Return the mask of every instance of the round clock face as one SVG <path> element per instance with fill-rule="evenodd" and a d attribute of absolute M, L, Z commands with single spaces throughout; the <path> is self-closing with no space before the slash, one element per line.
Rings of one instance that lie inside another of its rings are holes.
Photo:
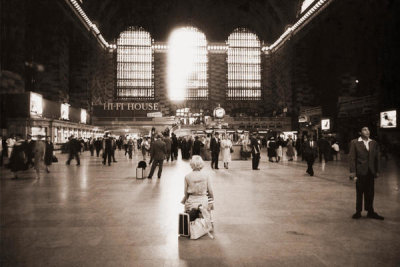
<path fill-rule="evenodd" d="M 220 108 L 219 108 L 215 110 L 215 116 L 218 118 L 222 118 L 225 114 L 225 113 L 224 109 Z"/>

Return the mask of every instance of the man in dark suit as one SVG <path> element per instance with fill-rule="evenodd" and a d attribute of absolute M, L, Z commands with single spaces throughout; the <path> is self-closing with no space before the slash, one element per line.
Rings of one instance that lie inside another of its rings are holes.
<path fill-rule="evenodd" d="M 178 154 L 178 140 L 175 134 L 173 132 L 172 135 L 172 139 L 171 137 L 172 142 L 171 147 L 171 161 L 175 160 L 173 159 L 177 160 Z"/>
<path fill-rule="evenodd" d="M 369 138 L 370 134 L 368 127 L 363 127 L 361 130 L 360 137 L 351 141 L 350 146 L 349 158 L 350 164 L 350 178 L 356 180 L 356 212 L 352 217 L 353 219 L 357 219 L 361 217 L 362 205 L 364 195 L 364 209 L 368 212 L 367 217 L 382 220 L 385 218 L 376 213 L 373 208 L 374 192 L 374 179 L 378 176 L 379 168 L 379 148 L 377 142 Z"/>
<path fill-rule="evenodd" d="M 165 159 L 167 152 L 166 144 L 165 143 L 162 139 L 162 138 L 161 134 L 157 134 L 156 139 L 152 144 L 150 150 L 150 152 L 152 160 L 152 164 L 148 179 L 151 179 L 154 173 L 155 169 L 157 165 L 159 166 L 158 173 L 158 178 L 160 179 L 161 177 L 163 164 L 163 160 Z"/>
<path fill-rule="evenodd" d="M 256 137 L 256 134 L 253 134 L 251 138 L 251 144 L 250 142 L 252 157 L 252 169 L 255 170 L 259 170 L 258 165 L 259 165 L 260 157 L 260 147 L 258 141 Z"/>
<path fill-rule="evenodd" d="M 107 164 L 106 163 L 106 160 L 108 160 L 108 164 L 110 167 L 111 163 L 112 156 L 113 150 L 113 144 L 112 139 L 109 135 L 109 133 L 106 133 L 103 140 L 102 144 L 103 154 L 103 165 Z"/>
<path fill-rule="evenodd" d="M 172 157 L 171 152 L 172 142 L 168 134 L 166 133 L 162 134 L 164 135 L 163 141 L 165 142 L 166 146 L 166 157 L 167 163 L 171 157 L 171 161 L 173 161 L 173 155 Z"/>
<path fill-rule="evenodd" d="M 66 163 L 68 165 L 70 165 L 71 160 L 74 158 L 76 159 L 78 167 L 80 164 L 80 160 L 78 152 L 80 151 L 80 144 L 76 138 L 75 139 L 74 135 L 71 135 L 69 143 L 69 155 L 68 159 Z"/>
<path fill-rule="evenodd" d="M 305 137 L 305 141 L 303 145 L 303 155 L 307 163 L 307 170 L 306 172 L 311 176 L 313 176 L 314 175 L 313 166 L 315 159 L 316 158 L 318 154 L 317 143 L 314 141 L 312 135 L 309 139 L 309 141 L 307 137 Z"/>
<path fill-rule="evenodd" d="M 217 169 L 219 169 L 218 166 L 219 155 L 220 151 L 220 147 L 221 143 L 219 138 L 219 134 L 217 131 L 211 139 L 210 146 L 212 159 L 211 163 L 211 167 Z"/>

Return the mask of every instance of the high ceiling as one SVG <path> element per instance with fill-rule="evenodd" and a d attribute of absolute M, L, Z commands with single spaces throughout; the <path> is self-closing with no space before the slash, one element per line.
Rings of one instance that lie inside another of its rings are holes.
<path fill-rule="evenodd" d="M 278 38 L 288 24 L 293 24 L 296 20 L 296 16 L 301 0 L 166 0 L 162 1 L 158 0 L 83 0 L 83 8 L 89 16 L 97 25 L 107 40 L 111 41 L 118 37 L 119 33 L 129 26 L 141 26 L 150 32 L 155 41 L 167 41 L 169 34 L 177 26 L 194 26 L 205 33 L 208 42 L 218 42 L 225 41 L 230 33 L 237 27 L 246 27 L 252 30 L 266 43 L 271 43 Z"/>

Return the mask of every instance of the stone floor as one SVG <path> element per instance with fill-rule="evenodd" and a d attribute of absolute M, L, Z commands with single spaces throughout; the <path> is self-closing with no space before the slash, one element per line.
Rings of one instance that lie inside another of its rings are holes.
<path fill-rule="evenodd" d="M 384 221 L 368 219 L 352 220 L 351 216 L 355 209 L 355 186 L 348 178 L 347 163 L 343 162 L 315 163 L 315 177 L 305 175 L 305 163 L 300 161 L 275 163 L 269 163 L 263 153 L 259 171 L 251 171 L 251 161 L 233 161 L 228 169 L 212 170 L 207 162 L 205 170 L 211 175 L 215 194 L 215 240 L 206 236 L 194 241 L 177 235 L 178 214 L 183 208 L 180 202 L 183 195 L 183 178 L 190 170 L 189 162 L 180 160 L 165 164 L 162 179 L 140 180 L 135 179 L 136 157 L 132 160 L 126 159 L 121 151 L 117 153 L 117 162 L 110 167 L 102 165 L 99 158 L 90 157 L 86 151 L 82 157 L 82 166 L 65 166 L 66 155 L 58 155 L 60 162 L 53 165 L 50 174 L 43 174 L 39 181 L 35 181 L 33 170 L 22 174 L 20 180 L 11 180 L 12 174 L 3 168 L 0 173 L 1 211 L 1 266 L 400 266 L 400 220 L 399 169 L 394 158 L 383 164 L 382 175 L 376 182 L 375 209 L 385 217 Z"/>

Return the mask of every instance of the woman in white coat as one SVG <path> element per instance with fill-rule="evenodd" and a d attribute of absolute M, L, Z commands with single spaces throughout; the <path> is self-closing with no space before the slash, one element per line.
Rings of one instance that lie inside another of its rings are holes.
<path fill-rule="evenodd" d="M 231 162 L 231 153 L 232 143 L 229 137 L 225 134 L 223 136 L 223 140 L 221 141 L 222 157 L 224 164 L 224 166 L 227 170 L 229 167 L 229 162 Z"/>

